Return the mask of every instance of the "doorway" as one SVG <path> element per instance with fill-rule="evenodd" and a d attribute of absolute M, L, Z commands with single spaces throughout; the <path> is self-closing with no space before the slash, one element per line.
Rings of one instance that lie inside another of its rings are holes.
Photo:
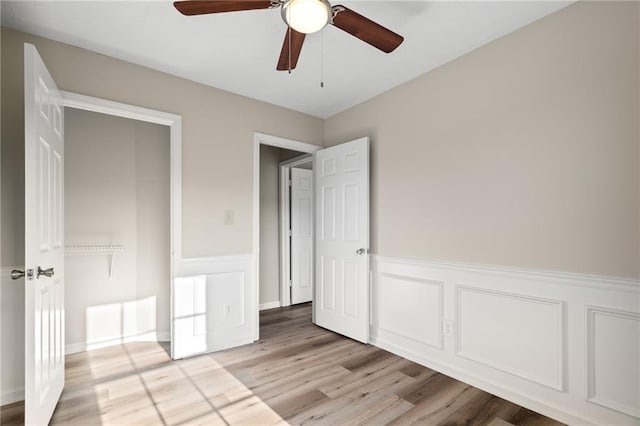
<path fill-rule="evenodd" d="M 281 299 L 289 293 L 288 287 L 284 289 L 282 284 L 284 280 L 282 272 L 286 270 L 286 266 L 283 266 L 284 259 L 281 255 L 281 226 L 278 217 L 282 215 L 283 210 L 279 207 L 280 199 L 277 194 L 279 190 L 282 194 L 282 185 L 286 180 L 281 179 L 280 162 L 286 158 L 297 157 L 301 154 L 312 154 L 323 148 L 319 146 L 265 134 L 254 133 L 254 157 L 253 174 L 254 178 L 253 229 L 253 243 L 254 263 L 253 268 L 255 280 L 256 302 L 255 309 L 256 315 L 255 340 L 259 340 L 259 332 L 260 328 L 259 313 L 261 309 L 275 308 L 283 306 Z M 271 222 L 271 229 L 280 229 L 280 231 L 276 231 L 275 244 L 271 244 L 268 248 L 263 244 L 265 237 L 265 230 L 262 221 L 266 216 L 261 213 L 264 208 L 261 198 L 264 194 L 262 182 L 265 178 L 261 152 L 263 147 L 267 147 L 266 153 L 273 149 L 283 149 L 289 153 L 272 164 L 275 175 L 270 179 L 275 183 L 275 187 L 271 186 L 272 194 L 276 194 L 275 198 L 270 196 L 275 205 L 271 212 L 275 211 L 275 220 Z M 263 273 L 268 270 L 272 270 L 270 282 L 273 282 L 273 277 L 277 277 L 275 283 L 277 290 L 270 292 L 272 300 L 261 300 L 261 292 L 265 294 L 265 287 L 263 281 L 267 279 Z M 266 268 L 261 268 L 261 265 L 266 265 Z M 276 274 L 272 271 L 275 266 Z"/>
<path fill-rule="evenodd" d="M 253 256 L 253 266 L 255 305 L 254 341 L 260 339 L 259 293 L 260 289 L 260 145 L 268 145 L 313 154 L 314 174 L 313 184 L 314 192 L 315 242 L 312 255 L 316 298 L 312 311 L 312 320 L 315 324 L 364 343 L 369 341 L 370 284 L 369 279 L 369 138 L 365 137 L 326 148 L 258 133 L 254 134 L 254 151 Z"/>
<path fill-rule="evenodd" d="M 282 307 L 313 301 L 314 285 L 314 237 L 315 233 L 314 210 L 313 155 L 305 154 L 280 163 L 280 194 L 279 198 L 280 208 L 280 267 L 281 271 L 280 294 L 280 303 Z"/>
<path fill-rule="evenodd" d="M 267 145 L 260 145 L 260 292 L 259 303 L 260 311 L 313 301 L 313 270 L 313 198 L 312 155 Z"/>
<path fill-rule="evenodd" d="M 69 92 L 62 92 L 65 110 L 71 109 L 86 113 L 88 112 L 116 118 L 134 120 L 142 125 L 159 125 L 168 131 L 169 142 L 168 153 L 168 170 L 164 170 L 168 176 L 168 200 L 163 201 L 168 212 L 168 221 L 166 225 L 168 230 L 167 241 L 164 245 L 164 255 L 168 260 L 168 274 L 164 273 L 155 278 L 169 280 L 160 285 L 172 289 L 169 293 L 162 296 L 168 303 L 173 297 L 173 279 L 176 259 L 181 259 L 181 235 L 181 193 L 182 189 L 181 144 L 181 117 L 177 115 Z M 166 306 L 166 317 L 171 321 L 167 330 L 157 331 L 158 317 L 151 312 L 155 309 L 151 306 L 159 301 L 143 297 L 140 303 L 130 304 L 120 306 L 120 336 L 115 338 L 122 341 L 139 339 L 144 340 L 170 341 L 172 354 L 174 350 L 173 337 L 172 306 Z M 109 245 L 96 244 L 88 250 L 104 251 L 108 256 L 108 273 L 111 278 L 117 273 L 118 252 L 128 250 L 125 244 L 116 244 L 112 241 Z M 128 338 L 121 337 L 130 322 L 125 320 L 125 312 L 129 312 L 128 317 L 135 319 L 135 328 Z M 68 348 L 72 351 L 83 350 L 82 344 Z M 85 251 L 87 246 L 79 245 L 74 248 Z M 100 347 L 100 342 L 92 342 L 91 347 Z M 96 320 L 100 321 L 100 312 L 96 312 Z M 90 316 L 88 311 L 85 319 L 88 323 Z M 138 313 L 141 314 L 141 322 L 137 321 Z M 153 163 L 147 161 L 146 167 Z M 150 289 L 141 289 L 143 293 Z M 146 271 L 141 271 L 143 276 Z M 106 339 L 108 344 L 110 339 Z"/>
<path fill-rule="evenodd" d="M 65 251 L 65 277 L 66 355 L 134 341 L 169 342 L 170 326 L 170 139 L 168 126 L 72 108 L 65 108 L 65 225 L 64 229 Z"/>

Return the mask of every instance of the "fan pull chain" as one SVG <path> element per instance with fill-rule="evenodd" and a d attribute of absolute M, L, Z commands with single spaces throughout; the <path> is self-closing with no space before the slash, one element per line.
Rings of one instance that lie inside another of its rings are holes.
<path fill-rule="evenodd" d="M 324 56 L 324 31 L 321 31 L 320 38 L 321 36 L 320 45 L 321 43 L 320 50 L 321 48 L 320 55 L 320 87 L 324 89 L 324 62 L 323 64 Z"/>

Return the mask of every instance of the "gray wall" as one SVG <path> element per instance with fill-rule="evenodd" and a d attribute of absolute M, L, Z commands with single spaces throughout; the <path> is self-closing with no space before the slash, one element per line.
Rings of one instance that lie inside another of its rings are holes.
<path fill-rule="evenodd" d="M 167 336 L 169 332 L 170 257 L 169 146 L 169 127 L 67 108 L 65 119 L 65 244 L 70 245 L 105 244 L 125 244 L 126 252 L 117 254 L 114 260 L 113 277 L 109 279 L 110 258 L 106 255 L 73 255 L 65 257 L 65 281 L 66 336 L 67 344 L 93 343 L 149 333 L 159 333 Z"/>
<path fill-rule="evenodd" d="M 478 263 L 636 278 L 640 277 L 639 88 L 639 2 L 578 2 L 388 92 L 325 121 L 325 143 L 331 145 L 366 135 L 372 137 L 372 250 L 379 255 Z"/>

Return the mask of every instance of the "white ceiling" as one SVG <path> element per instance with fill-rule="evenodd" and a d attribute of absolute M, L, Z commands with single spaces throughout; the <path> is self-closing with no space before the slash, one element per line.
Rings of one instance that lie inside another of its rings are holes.
<path fill-rule="evenodd" d="M 278 10 L 264 10 L 189 17 L 180 14 L 166 1 L 1 1 L 2 25 L 91 50 L 232 92 L 323 118 L 328 117 L 362 102 L 568 5 L 571 1 L 510 1 L 494 2 L 472 1 L 333 1 L 345 5 L 404 36 L 405 42 L 393 53 L 385 54 L 340 30 L 330 26 L 306 39 L 297 69 L 291 74 L 275 70 L 286 28 Z M 324 88 L 319 87 L 323 68 Z"/>

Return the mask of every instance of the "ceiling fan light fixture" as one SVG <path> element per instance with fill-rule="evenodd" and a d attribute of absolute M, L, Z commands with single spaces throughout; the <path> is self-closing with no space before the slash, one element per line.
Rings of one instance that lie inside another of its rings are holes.
<path fill-rule="evenodd" d="M 327 0 L 289 0 L 282 6 L 282 17 L 286 24 L 296 31 L 301 33 L 308 34 L 316 32 L 322 29 L 329 23 L 332 13 L 331 6 Z"/>

